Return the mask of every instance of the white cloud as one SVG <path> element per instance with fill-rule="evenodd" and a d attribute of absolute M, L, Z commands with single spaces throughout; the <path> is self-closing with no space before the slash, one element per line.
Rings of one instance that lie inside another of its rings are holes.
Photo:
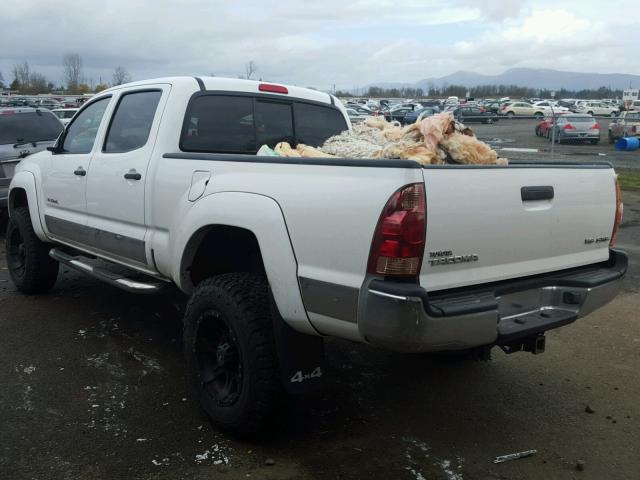
<path fill-rule="evenodd" d="M 498 73 L 509 67 L 543 67 L 583 71 L 640 73 L 629 59 L 639 57 L 640 45 L 635 19 L 619 13 L 635 10 L 635 1 L 617 1 L 615 9 L 602 8 L 602 3 L 583 0 L 565 0 L 560 4 L 551 0 L 524 1 L 462 0 L 365 0 L 312 2 L 245 0 L 241 2 L 205 0 L 139 2 L 124 0 L 40 2 L 36 0 L 3 0 L 3 25 L 0 29 L 0 68 L 6 80 L 11 80 L 10 70 L 14 63 L 28 59 L 33 69 L 59 81 L 61 74 L 61 58 L 66 51 L 78 52 L 83 57 L 86 77 L 108 81 L 115 66 L 124 65 L 135 79 L 178 74 L 211 74 L 234 76 L 243 72 L 243 64 L 252 59 L 258 64 L 258 77 L 301 85 L 350 87 L 385 81 L 410 82 L 459 70 L 473 70 L 482 73 Z"/>

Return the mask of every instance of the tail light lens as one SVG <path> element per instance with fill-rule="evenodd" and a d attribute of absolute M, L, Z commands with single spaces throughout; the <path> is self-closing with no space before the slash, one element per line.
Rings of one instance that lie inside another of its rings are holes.
<path fill-rule="evenodd" d="M 288 94 L 288 90 L 286 87 L 279 85 L 272 84 L 268 84 L 260 83 L 258 89 L 259 87 L 259 91 L 267 92 L 284 94 Z"/>
<path fill-rule="evenodd" d="M 368 264 L 368 272 L 372 274 L 396 277 L 414 277 L 419 274 L 424 253 L 426 229 L 426 204 L 424 183 L 414 183 L 403 187 L 394 193 L 385 206 L 378 222 L 373 239 Z"/>
<path fill-rule="evenodd" d="M 601 127 L 600 126 L 598 123 L 596 123 L 592 125 L 591 129 L 594 130 L 600 130 Z"/>
<path fill-rule="evenodd" d="M 576 128 L 574 126 L 570 124 L 566 124 L 563 128 L 565 130 L 571 130 Z"/>
<path fill-rule="evenodd" d="M 614 223 L 610 241 L 609 243 L 610 247 L 614 246 L 616 241 L 619 228 L 623 215 L 623 204 L 622 199 L 621 190 L 617 177 L 615 180 L 616 203 L 616 207 Z"/>

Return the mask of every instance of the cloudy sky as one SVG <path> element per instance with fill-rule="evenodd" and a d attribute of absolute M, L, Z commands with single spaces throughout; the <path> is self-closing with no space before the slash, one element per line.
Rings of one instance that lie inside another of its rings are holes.
<path fill-rule="evenodd" d="M 464 70 L 494 75 L 512 67 L 537 67 L 586 72 L 640 74 L 640 46 L 636 2 L 621 0 L 614 2 L 582 0 L 327 0 L 315 2 L 296 0 L 228 0 L 139 1 L 135 0 L 3 0 L 0 16 L 0 71 L 9 83 L 13 64 L 27 60 L 32 68 L 59 84 L 62 78 L 61 58 L 65 52 L 78 52 L 84 61 L 84 74 L 88 81 L 110 81 L 114 67 L 122 64 L 135 79 L 172 75 L 203 75 L 236 76 L 244 72 L 244 64 L 253 59 L 258 67 L 257 76 L 272 81 L 323 88 L 351 88 L 375 82 L 397 81 L 410 82 Z"/>

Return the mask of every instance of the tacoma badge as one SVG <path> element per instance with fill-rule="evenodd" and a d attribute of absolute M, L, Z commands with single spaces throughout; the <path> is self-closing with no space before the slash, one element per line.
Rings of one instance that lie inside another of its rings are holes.
<path fill-rule="evenodd" d="M 452 250 L 445 250 L 443 251 L 437 251 L 429 252 L 429 256 L 428 260 L 430 265 L 433 266 L 449 264 L 453 264 L 478 261 L 478 255 L 476 254 L 454 255 Z"/>

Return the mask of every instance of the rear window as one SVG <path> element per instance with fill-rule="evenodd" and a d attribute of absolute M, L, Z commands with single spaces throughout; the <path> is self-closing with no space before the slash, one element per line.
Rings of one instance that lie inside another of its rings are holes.
<path fill-rule="evenodd" d="M 298 102 L 272 100 L 245 96 L 223 95 L 199 95 L 192 100 L 186 114 L 181 137 L 180 147 L 184 151 L 223 153 L 254 154 L 264 144 L 274 147 L 279 141 L 287 141 L 292 144 L 303 143 L 314 146 L 319 146 L 328 138 L 347 129 L 347 124 L 341 112 L 334 108 Z"/>
<path fill-rule="evenodd" d="M 0 144 L 6 144 L 41 141 L 49 141 L 57 139 L 63 129 L 63 127 L 57 118 L 49 112 L 29 112 L 27 113 L 0 114 Z"/>
<path fill-rule="evenodd" d="M 286 141 L 290 143 L 294 142 L 293 118 L 291 105 L 287 104 L 257 100 L 255 103 L 255 116 L 256 138 L 258 147 L 266 144 L 272 148 L 278 143 L 282 141 Z"/>
<path fill-rule="evenodd" d="M 595 123 L 595 119 L 593 117 L 589 116 L 582 116 L 580 117 L 570 117 L 566 118 L 571 122 L 576 123 Z"/>

